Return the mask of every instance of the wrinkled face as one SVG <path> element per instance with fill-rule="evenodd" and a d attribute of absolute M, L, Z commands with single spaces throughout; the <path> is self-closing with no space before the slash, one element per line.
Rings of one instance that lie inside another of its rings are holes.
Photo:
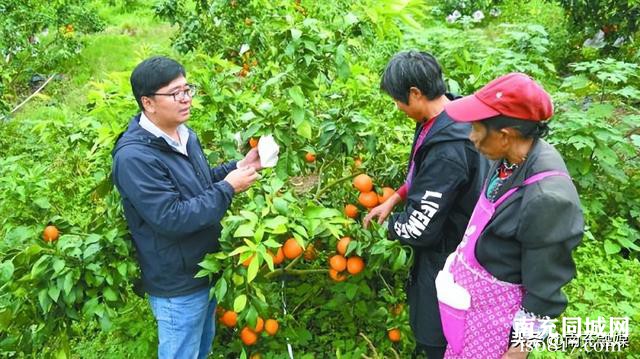
<path fill-rule="evenodd" d="M 470 139 L 473 143 L 477 150 L 490 160 L 497 160 L 505 157 L 509 144 L 509 140 L 506 133 L 502 131 L 496 131 L 490 130 L 480 121 L 475 121 L 471 123 L 472 127 L 472 130 L 469 136 Z"/>
<path fill-rule="evenodd" d="M 148 96 L 143 96 L 142 100 L 146 112 L 150 113 L 160 126 L 177 126 L 187 121 L 190 116 L 190 109 L 193 99 L 189 96 L 181 96 L 184 92 L 188 90 L 188 84 L 184 76 L 180 76 L 165 86 L 156 91 L 156 95 Z M 176 96 L 169 95 L 176 94 Z"/>

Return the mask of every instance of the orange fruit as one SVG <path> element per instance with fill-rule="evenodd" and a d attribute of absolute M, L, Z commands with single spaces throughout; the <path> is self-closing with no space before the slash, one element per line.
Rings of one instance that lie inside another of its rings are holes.
<path fill-rule="evenodd" d="M 333 256 L 329 259 L 329 264 L 330 268 L 336 270 L 337 272 L 341 272 L 345 270 L 347 266 L 347 261 L 345 257 L 341 255 L 338 254 Z"/>
<path fill-rule="evenodd" d="M 312 153 L 308 152 L 305 156 L 305 161 L 310 163 L 315 161 L 316 159 L 316 155 Z"/>
<path fill-rule="evenodd" d="M 355 205 L 351 204 L 347 204 L 345 207 L 344 212 L 347 217 L 355 219 L 358 215 L 358 209 Z"/>
<path fill-rule="evenodd" d="M 365 266 L 365 264 L 362 258 L 358 256 L 352 256 L 347 259 L 347 270 L 350 274 L 355 275 L 356 275 L 362 272 Z"/>
<path fill-rule="evenodd" d="M 354 178 L 353 183 L 354 187 L 360 191 L 361 192 L 368 192 L 372 191 L 373 187 L 373 182 L 371 178 L 367 175 L 365 174 L 360 174 Z"/>
<path fill-rule="evenodd" d="M 235 327 L 237 324 L 237 313 L 231 310 L 225 312 L 222 316 L 220 320 L 223 324 L 229 328 Z"/>
<path fill-rule="evenodd" d="M 314 260 L 316 258 L 317 254 L 317 252 L 314 245 L 313 244 L 309 244 L 306 248 L 303 255 L 305 260 L 310 261 Z"/>
<path fill-rule="evenodd" d="M 362 165 L 362 160 L 359 158 L 355 158 L 354 163 L 354 167 L 356 168 L 360 168 Z"/>
<path fill-rule="evenodd" d="M 401 339 L 401 333 L 399 329 L 395 328 L 394 328 L 388 331 L 388 338 L 393 342 L 399 342 Z"/>
<path fill-rule="evenodd" d="M 340 273 L 334 269 L 329 269 L 329 275 L 331 279 L 337 282 L 341 282 L 346 280 L 347 279 L 346 275 Z"/>
<path fill-rule="evenodd" d="M 285 243 L 283 247 L 284 256 L 288 259 L 294 259 L 301 255 L 303 251 L 302 247 L 300 246 L 294 238 L 289 238 Z"/>
<path fill-rule="evenodd" d="M 368 192 L 361 192 L 358 199 L 359 203 L 366 207 L 366 208 L 370 209 L 378 205 L 378 197 L 376 193 L 372 191 Z"/>
<path fill-rule="evenodd" d="M 252 254 L 252 255 L 247 258 L 247 259 L 242 262 L 242 265 L 246 267 L 248 267 L 253 259 L 255 255 L 256 254 Z"/>
<path fill-rule="evenodd" d="M 45 242 L 53 242 L 59 239 L 59 230 L 53 225 L 48 225 L 44 230 L 42 236 Z"/>
<path fill-rule="evenodd" d="M 272 336 L 276 334 L 279 328 L 279 323 L 274 319 L 267 319 L 265 323 L 265 331 L 268 335 Z"/>
<path fill-rule="evenodd" d="M 251 148 L 253 148 L 257 147 L 259 140 L 259 139 L 252 137 L 251 137 L 249 141 L 249 144 Z"/>
<path fill-rule="evenodd" d="M 351 238 L 349 237 L 342 237 L 338 242 L 336 248 L 337 246 L 337 253 L 344 256 L 347 250 L 348 246 L 351 241 Z"/>
<path fill-rule="evenodd" d="M 273 260 L 273 264 L 276 265 L 277 265 L 281 264 L 284 260 L 285 258 L 282 246 L 278 248 L 276 255 L 272 255 L 274 254 L 270 251 L 268 251 L 271 256 Z"/>
<path fill-rule="evenodd" d="M 383 187 L 382 192 L 383 190 L 383 192 L 382 196 L 378 195 L 378 201 L 381 205 L 383 203 L 391 197 L 395 192 L 392 188 L 388 187 Z"/>
<path fill-rule="evenodd" d="M 257 317 L 256 324 L 255 328 L 249 328 L 252 329 L 255 333 L 259 333 L 263 330 L 265 322 L 264 321 L 261 317 Z"/>
<path fill-rule="evenodd" d="M 252 330 L 248 327 L 245 326 L 241 331 L 240 333 L 240 337 L 243 343 L 248 346 L 254 345 L 257 342 L 258 338 L 257 334 Z"/>

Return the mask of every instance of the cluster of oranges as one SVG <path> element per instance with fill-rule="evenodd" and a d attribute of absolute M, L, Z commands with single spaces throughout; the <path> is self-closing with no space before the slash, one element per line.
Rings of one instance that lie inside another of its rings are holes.
<path fill-rule="evenodd" d="M 365 267 L 365 262 L 360 256 L 355 256 L 345 257 L 351 238 L 349 237 L 343 237 L 338 242 L 336 247 L 337 253 L 333 256 L 329 258 L 329 275 L 335 282 L 341 282 L 347 279 L 347 276 L 342 272 L 346 270 L 350 275 L 356 275 L 362 272 Z"/>
<path fill-rule="evenodd" d="M 372 178 L 365 174 L 360 174 L 354 178 L 353 185 L 360 193 L 358 198 L 358 202 L 367 209 L 371 209 L 384 202 L 396 192 L 391 187 L 382 187 L 382 195 L 380 195 L 374 191 L 374 186 Z M 358 207 L 352 204 L 346 204 L 344 211 L 346 216 L 350 218 L 357 218 L 358 214 Z"/>
<path fill-rule="evenodd" d="M 258 316 L 255 327 L 251 327 L 248 325 L 244 326 L 239 332 L 240 338 L 245 345 L 250 346 L 256 344 L 260 334 L 264 331 L 268 336 L 273 336 L 278 332 L 279 324 L 276 319 L 270 319 L 264 320 Z M 220 323 L 229 328 L 234 328 L 237 326 L 238 318 L 238 314 L 232 310 L 226 310 L 219 306 L 216 310 L 219 316 Z"/>
<path fill-rule="evenodd" d="M 275 255 L 270 250 L 266 250 L 271 257 L 274 265 L 279 265 L 283 263 L 285 259 L 292 260 L 302 255 L 305 259 L 310 261 L 316 258 L 317 253 L 313 244 L 309 244 L 305 250 L 299 245 L 295 238 L 291 237 L 284 242 L 277 250 Z M 248 267 L 253 259 L 255 255 L 251 255 L 242 262 L 243 266 Z"/>

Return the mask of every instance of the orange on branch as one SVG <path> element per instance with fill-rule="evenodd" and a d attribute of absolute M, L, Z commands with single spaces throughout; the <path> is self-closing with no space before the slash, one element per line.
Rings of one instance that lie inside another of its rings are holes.
<path fill-rule="evenodd" d="M 44 241 L 49 242 L 53 242 L 59 239 L 59 230 L 53 225 L 48 225 L 44 230 L 42 236 Z"/>
<path fill-rule="evenodd" d="M 345 207 L 344 212 L 347 217 L 355 219 L 358 215 L 358 209 L 355 205 L 351 204 L 347 204 Z"/>
<path fill-rule="evenodd" d="M 237 324 L 237 313 L 231 310 L 225 312 L 222 316 L 220 320 L 223 324 L 229 328 L 235 327 Z"/>
<path fill-rule="evenodd" d="M 383 192 L 382 196 L 378 195 L 378 201 L 381 205 L 383 203 L 391 197 L 395 192 L 392 188 L 388 187 L 383 187 L 382 192 L 383 190 Z"/>
<path fill-rule="evenodd" d="M 267 319 L 265 323 L 265 331 L 268 335 L 272 336 L 276 334 L 279 328 L 279 323 L 274 319 Z"/>
<path fill-rule="evenodd" d="M 368 192 L 372 191 L 373 187 L 373 183 L 372 178 L 365 174 L 361 174 L 357 176 L 353 179 L 353 184 L 356 189 L 361 192 Z"/>
<path fill-rule="evenodd" d="M 309 163 L 311 163 L 315 161 L 316 159 L 316 155 L 312 153 L 308 152 L 305 156 L 305 161 Z"/>
<path fill-rule="evenodd" d="M 294 238 L 289 238 L 285 243 L 283 247 L 284 256 L 288 259 L 294 259 L 301 255 L 303 251 L 303 249 L 297 242 Z"/>
<path fill-rule="evenodd" d="M 378 205 L 378 197 L 376 193 L 372 191 L 368 192 L 364 192 L 360 193 L 358 200 L 360 204 L 369 209 L 370 209 Z"/>
<path fill-rule="evenodd" d="M 346 253 L 348 246 L 351 241 L 351 238 L 347 236 L 348 237 L 342 237 L 338 242 L 336 246 L 337 252 L 339 254 L 344 256 Z"/>
<path fill-rule="evenodd" d="M 329 264 L 330 268 L 336 270 L 337 272 L 341 272 L 345 270 L 347 266 L 347 261 L 345 257 L 341 255 L 338 254 L 333 256 L 329 259 Z"/>
<path fill-rule="evenodd" d="M 362 272 L 365 266 L 365 264 L 362 258 L 358 256 L 352 256 L 347 259 L 347 270 L 350 274 L 355 275 L 356 275 Z"/>
<path fill-rule="evenodd" d="M 401 333 L 399 329 L 395 328 L 388 331 L 388 338 L 393 342 L 399 342 L 401 339 Z"/>
<path fill-rule="evenodd" d="M 257 342 L 258 338 L 257 334 L 252 330 L 248 327 L 245 326 L 241 331 L 240 333 L 240 337 L 243 343 L 248 346 L 254 345 Z"/>
<path fill-rule="evenodd" d="M 342 274 L 334 269 L 329 269 L 329 275 L 331 279 L 337 282 L 341 282 L 346 280 L 347 278 L 347 276 L 343 274 Z"/>

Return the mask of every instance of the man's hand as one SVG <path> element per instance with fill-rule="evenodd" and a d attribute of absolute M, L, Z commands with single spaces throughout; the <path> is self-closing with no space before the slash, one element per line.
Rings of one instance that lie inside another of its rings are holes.
<path fill-rule="evenodd" d="M 369 224 L 374 218 L 378 217 L 377 223 L 381 224 L 385 221 L 392 211 L 395 205 L 403 199 L 395 192 L 389 199 L 382 204 L 375 207 L 367 214 L 363 220 L 363 226 L 366 230 L 369 226 Z"/>
<path fill-rule="evenodd" d="M 257 147 L 251 149 L 245 156 L 243 159 L 237 162 L 237 168 L 252 167 L 256 172 L 262 169 L 261 163 Z"/>
<path fill-rule="evenodd" d="M 243 167 L 232 171 L 226 176 L 224 180 L 228 182 L 233 188 L 235 193 L 242 192 L 246 190 L 255 182 L 258 177 L 257 173 L 253 167 Z"/>

